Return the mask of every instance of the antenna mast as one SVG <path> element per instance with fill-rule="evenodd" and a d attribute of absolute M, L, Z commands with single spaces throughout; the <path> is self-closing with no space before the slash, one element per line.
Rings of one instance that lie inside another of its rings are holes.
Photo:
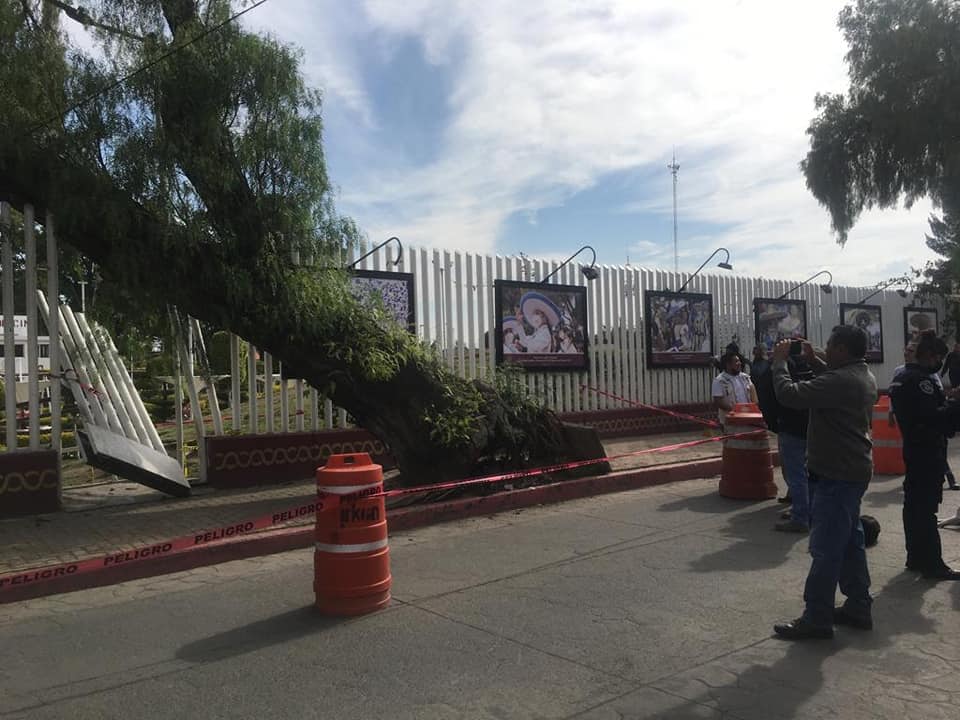
<path fill-rule="evenodd" d="M 679 166 L 676 161 L 675 149 L 674 151 L 672 162 L 668 167 L 673 177 L 673 235 L 674 249 L 675 273 L 678 272 L 678 250 L 677 217 L 677 187 Z"/>

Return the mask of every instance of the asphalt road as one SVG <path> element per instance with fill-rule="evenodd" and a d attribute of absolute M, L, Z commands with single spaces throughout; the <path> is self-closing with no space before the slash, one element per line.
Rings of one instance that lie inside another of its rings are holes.
<path fill-rule="evenodd" d="M 876 595 L 874 632 L 840 629 L 835 640 L 792 644 L 770 637 L 773 622 L 798 616 L 808 559 L 804 537 L 771 532 L 781 506 L 724 500 L 716 494 L 716 480 L 693 481 L 423 529 L 391 537 L 395 602 L 384 612 L 347 621 L 320 617 L 312 608 L 312 553 L 300 551 L 0 607 L 0 718 L 176 718 L 418 718 L 589 718 L 752 718 L 935 719 L 960 718 L 960 583 L 931 583 L 904 572 L 898 480 L 875 482 L 865 505 L 884 525 L 879 546 L 868 552 Z M 960 532 L 943 531 L 947 559 L 960 566 Z M 960 493 L 946 493 L 945 514 L 954 512 Z"/>

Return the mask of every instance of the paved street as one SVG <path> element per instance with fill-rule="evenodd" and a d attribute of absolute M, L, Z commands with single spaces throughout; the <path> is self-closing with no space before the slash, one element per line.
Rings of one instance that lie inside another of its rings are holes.
<path fill-rule="evenodd" d="M 0 718 L 357 718 L 585 718 L 749 718 L 956 719 L 960 710 L 960 583 L 933 584 L 903 571 L 899 478 L 877 480 L 867 497 L 866 510 L 883 522 L 879 546 L 868 551 L 876 595 L 874 632 L 839 629 L 836 640 L 791 644 L 770 637 L 772 622 L 797 616 L 807 561 L 804 538 L 770 531 L 781 507 L 772 502 L 744 503 L 718 498 L 715 479 L 674 484 L 418 530 L 392 537 L 395 602 L 383 613 L 346 621 L 320 618 L 311 608 L 311 553 L 299 551 L 0 607 Z M 960 532 L 943 531 L 947 561 L 960 566 Z M 947 493 L 943 515 L 955 511 L 960 493 Z"/>

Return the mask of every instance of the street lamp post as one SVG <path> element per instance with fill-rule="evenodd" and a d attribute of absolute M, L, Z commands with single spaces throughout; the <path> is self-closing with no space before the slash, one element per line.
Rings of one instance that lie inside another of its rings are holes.
<path fill-rule="evenodd" d="M 890 286 L 898 283 L 907 281 L 906 277 L 898 277 L 878 286 L 872 293 L 858 300 L 857 304 L 862 304 L 878 294 Z M 907 294 L 907 290 L 900 288 L 896 291 L 901 298 L 905 298 Z"/>
<path fill-rule="evenodd" d="M 730 261 L 730 253 L 726 248 L 720 247 L 713 251 L 713 252 L 701 265 L 683 284 L 676 292 L 679 294 L 686 288 L 689 283 L 710 261 L 710 260 L 720 252 L 724 252 L 726 256 L 725 260 L 718 263 L 718 267 L 727 270 L 732 270 L 733 268 L 729 261 Z"/>
<path fill-rule="evenodd" d="M 559 266 L 545 277 L 539 284 L 546 284 L 547 281 L 578 255 L 585 250 L 590 250 L 592 254 L 592 261 L 590 265 L 581 269 L 581 271 L 588 281 L 596 280 L 599 275 L 599 271 L 595 268 L 596 258 L 596 252 L 591 246 L 587 245 L 582 247 L 572 255 L 561 263 Z"/>
<path fill-rule="evenodd" d="M 776 299 L 779 300 L 785 299 L 790 293 L 808 283 L 820 275 L 826 274 L 829 278 L 828 282 L 820 285 L 821 291 L 827 294 L 832 294 L 832 274 L 826 270 L 821 270 L 797 285 L 788 290 Z"/>
<path fill-rule="evenodd" d="M 401 264 L 403 261 L 403 249 L 402 244 L 398 237 L 394 236 L 377 245 L 369 251 L 345 267 L 348 269 L 353 268 L 361 261 L 375 252 L 395 240 L 398 245 L 398 253 L 396 258 L 391 264 L 394 266 Z"/>

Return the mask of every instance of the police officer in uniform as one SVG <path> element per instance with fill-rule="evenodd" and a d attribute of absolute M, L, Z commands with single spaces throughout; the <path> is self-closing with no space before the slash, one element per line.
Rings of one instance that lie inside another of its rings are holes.
<path fill-rule="evenodd" d="M 930 330 L 921 334 L 913 361 L 892 381 L 890 390 L 894 413 L 903 433 L 903 455 L 906 467 L 903 514 L 908 569 L 921 572 L 925 578 L 937 580 L 960 580 L 960 573 L 944 564 L 936 514 L 942 495 L 948 438 L 960 428 L 960 404 L 947 400 L 941 387 L 930 379 L 931 374 L 939 370 L 947 351 L 947 345 Z"/>

